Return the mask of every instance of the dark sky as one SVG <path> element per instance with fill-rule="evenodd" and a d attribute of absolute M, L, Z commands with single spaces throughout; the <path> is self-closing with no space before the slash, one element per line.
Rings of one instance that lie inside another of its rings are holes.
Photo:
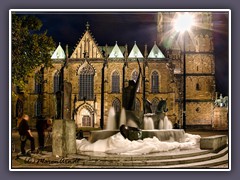
<path fill-rule="evenodd" d="M 115 13 L 117 12 L 105 13 L 68 13 L 63 13 L 40 13 L 42 14 L 31 13 L 41 19 L 43 23 L 42 31 L 48 29 L 48 35 L 53 37 L 53 38 L 56 43 L 61 42 L 63 49 L 67 43 L 69 46 L 69 51 L 73 50 L 76 45 L 86 29 L 86 23 L 89 22 L 90 26 L 90 30 L 99 45 L 104 46 L 106 43 L 110 46 L 114 45 L 117 40 L 119 45 L 123 45 L 128 44 L 130 49 L 133 45 L 134 41 L 136 41 L 139 48 L 142 50 L 147 43 L 149 50 L 157 39 L 157 28 L 156 24 L 157 18 L 156 13 L 142 13 L 136 12 L 132 13 L 128 12 Z M 214 36 L 215 59 L 216 67 L 216 82 L 217 90 L 225 95 L 228 95 L 228 14 L 221 12 L 220 13 L 214 12 L 213 14 Z"/>

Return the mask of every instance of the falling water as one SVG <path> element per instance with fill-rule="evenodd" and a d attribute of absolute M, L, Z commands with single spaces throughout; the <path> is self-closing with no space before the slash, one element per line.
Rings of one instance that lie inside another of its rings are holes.
<path fill-rule="evenodd" d="M 163 126 L 163 120 L 161 118 L 159 121 L 159 129 L 164 129 Z"/>
<path fill-rule="evenodd" d="M 112 130 L 116 129 L 116 125 L 115 112 L 114 107 L 112 107 L 109 109 L 109 113 L 108 116 L 106 129 L 108 130 Z"/>
<path fill-rule="evenodd" d="M 150 117 L 145 116 L 144 119 L 144 129 L 146 130 L 150 130 L 154 129 L 154 126 L 153 119 Z"/>
<path fill-rule="evenodd" d="M 165 116 L 163 122 L 163 129 L 172 129 L 173 127 L 171 121 L 167 118 L 169 117 Z"/>
<path fill-rule="evenodd" d="M 124 124 L 125 126 L 126 124 L 126 112 L 124 108 L 123 107 L 121 111 L 120 120 L 119 127 Z"/>

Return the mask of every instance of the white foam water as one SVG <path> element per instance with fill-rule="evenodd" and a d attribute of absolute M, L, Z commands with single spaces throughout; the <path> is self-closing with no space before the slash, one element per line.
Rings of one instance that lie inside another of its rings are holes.
<path fill-rule="evenodd" d="M 120 120 L 119 127 L 122 125 L 126 125 L 126 112 L 124 108 L 123 107 L 121 111 Z"/>
<path fill-rule="evenodd" d="M 178 142 L 174 141 L 173 142 L 161 141 L 157 138 L 156 137 L 150 138 L 146 138 L 142 140 L 132 141 L 129 140 L 124 138 L 121 134 L 122 133 L 118 133 L 108 138 L 91 143 L 85 139 L 79 140 L 78 139 L 76 143 L 77 145 L 77 149 L 78 153 L 86 151 L 100 152 L 119 154 L 133 155 L 140 154 L 144 154 L 158 152 L 165 152 L 174 150 L 179 149 L 179 150 L 184 149 L 190 149 L 199 148 L 200 136 L 198 135 L 193 135 L 186 133 L 185 132 L 184 139 L 182 142 Z"/>
<path fill-rule="evenodd" d="M 115 112 L 114 107 L 112 107 L 109 109 L 109 113 L 108 116 L 106 129 L 109 130 L 115 130 L 116 129 L 116 125 Z"/>
<path fill-rule="evenodd" d="M 150 117 L 145 116 L 144 119 L 144 129 L 147 130 L 153 130 L 154 128 L 154 126 L 153 119 Z"/>
<path fill-rule="evenodd" d="M 172 123 L 168 118 L 169 117 L 165 116 L 163 122 L 163 129 L 172 129 L 173 128 Z"/>

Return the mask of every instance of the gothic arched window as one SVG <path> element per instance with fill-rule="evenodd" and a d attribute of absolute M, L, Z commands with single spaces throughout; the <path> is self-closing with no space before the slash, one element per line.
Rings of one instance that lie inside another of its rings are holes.
<path fill-rule="evenodd" d="M 138 76 L 138 72 L 136 71 L 135 70 L 132 74 L 132 81 L 133 79 L 136 83 Z M 138 84 L 137 92 L 141 91 L 140 90 L 140 86 Z"/>
<path fill-rule="evenodd" d="M 35 116 L 40 116 L 42 112 L 42 102 L 41 98 L 38 98 L 36 102 L 35 103 Z"/>
<path fill-rule="evenodd" d="M 152 90 L 151 88 L 152 93 L 159 93 L 159 76 L 157 71 L 154 71 L 151 76 L 151 84 Z"/>
<path fill-rule="evenodd" d="M 55 93 L 59 91 L 60 91 L 60 73 L 58 70 L 54 75 L 54 93 Z"/>
<path fill-rule="evenodd" d="M 80 72 L 79 85 L 79 99 L 82 100 L 93 100 L 94 98 L 94 70 L 88 63 L 86 66 L 82 68 Z"/>
<path fill-rule="evenodd" d="M 39 71 L 35 74 L 35 93 L 40 94 L 43 92 L 43 85 L 42 87 L 43 79 L 43 71 L 41 70 Z"/>
<path fill-rule="evenodd" d="M 89 127 L 91 126 L 91 117 L 88 115 L 83 115 L 82 120 L 82 126 Z"/>
<path fill-rule="evenodd" d="M 152 109 L 152 112 L 155 113 L 156 112 L 159 101 L 159 99 L 158 98 L 154 98 L 152 101 L 152 107 L 151 105 Z"/>
<path fill-rule="evenodd" d="M 112 106 L 113 106 L 116 113 L 120 113 L 121 109 L 121 103 L 119 99 L 117 98 L 116 97 L 113 101 Z"/>
<path fill-rule="evenodd" d="M 117 71 L 114 71 L 112 75 L 112 93 L 119 93 L 120 91 L 120 86 L 119 88 L 120 81 L 120 77 Z"/>
<path fill-rule="evenodd" d="M 17 100 L 16 107 L 16 117 L 20 118 L 21 116 L 22 118 L 23 112 L 23 101 L 18 98 Z"/>

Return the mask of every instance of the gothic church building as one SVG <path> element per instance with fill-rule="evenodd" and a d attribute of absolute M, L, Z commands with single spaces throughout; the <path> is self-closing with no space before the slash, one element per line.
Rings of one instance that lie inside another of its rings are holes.
<path fill-rule="evenodd" d="M 115 111 L 119 114 L 122 108 L 122 96 L 123 86 L 128 86 L 128 80 L 136 80 L 140 72 L 139 71 L 137 59 L 139 60 L 141 69 L 145 71 L 145 77 L 141 78 L 137 92 L 135 108 L 136 111 L 143 111 L 143 91 L 145 88 L 145 98 L 152 103 L 152 111 L 154 112 L 160 99 L 167 99 L 168 110 L 167 114 L 172 123 L 178 122 L 182 125 L 183 89 L 183 50 L 180 43 L 175 40 L 173 36 L 166 36 L 167 32 L 172 28 L 171 23 L 176 14 L 175 12 L 163 12 L 158 14 L 157 26 L 158 32 L 158 37 L 151 47 L 133 42 L 133 45 L 119 45 L 116 41 L 115 46 L 99 46 L 90 31 L 89 24 L 76 46 L 72 54 L 68 54 L 68 47 L 64 48 L 59 44 L 52 56 L 53 68 L 43 68 L 39 67 L 28 81 L 28 85 L 29 92 L 12 99 L 12 110 L 13 124 L 19 112 L 18 107 L 22 105 L 24 112 L 30 115 L 32 122 L 41 115 L 57 118 L 56 92 L 60 90 L 61 78 L 72 84 L 71 113 L 77 127 L 93 127 L 97 128 L 101 127 L 101 118 L 103 118 L 103 126 L 106 127 L 109 108 L 114 107 Z M 213 26 L 211 13 L 199 13 L 194 13 L 198 26 L 194 27 L 191 36 L 185 36 L 186 45 L 185 47 L 186 63 L 186 123 L 187 127 L 214 128 L 215 73 L 212 30 Z M 34 79 L 38 73 L 42 79 L 41 84 Z M 125 73 L 123 76 L 123 69 L 125 66 Z M 104 93 L 104 99 L 102 99 L 102 93 Z M 104 100 L 103 104 L 100 102 Z"/>

